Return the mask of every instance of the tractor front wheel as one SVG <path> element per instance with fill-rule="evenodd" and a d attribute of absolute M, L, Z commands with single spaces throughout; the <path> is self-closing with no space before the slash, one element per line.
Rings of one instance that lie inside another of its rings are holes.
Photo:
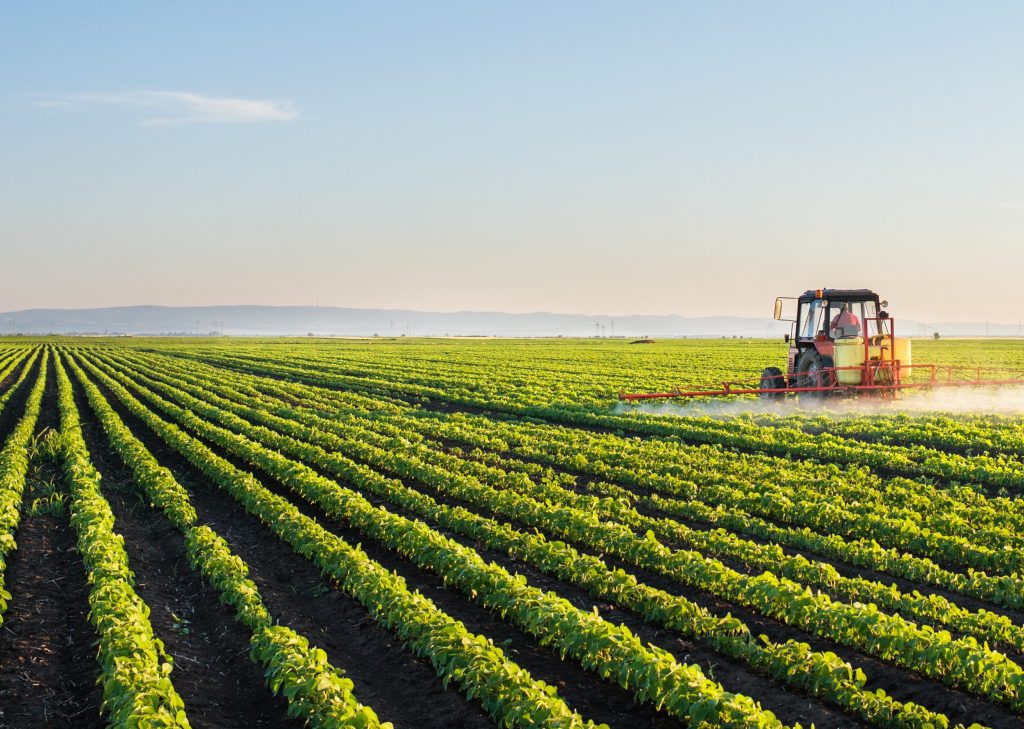
<path fill-rule="evenodd" d="M 825 370 L 834 367 L 833 358 L 820 354 L 815 350 L 811 349 L 801 354 L 797 362 L 797 387 L 833 387 L 834 372 Z M 823 400 L 830 392 L 822 390 L 805 392 L 800 393 L 800 398 L 813 402 Z"/>
<path fill-rule="evenodd" d="M 781 392 L 765 392 L 768 390 L 786 388 L 787 385 L 785 377 L 780 369 L 776 367 L 768 367 L 763 370 L 760 381 L 759 389 L 763 391 L 758 395 L 762 400 L 771 401 L 780 401 L 785 397 L 785 393 Z"/>

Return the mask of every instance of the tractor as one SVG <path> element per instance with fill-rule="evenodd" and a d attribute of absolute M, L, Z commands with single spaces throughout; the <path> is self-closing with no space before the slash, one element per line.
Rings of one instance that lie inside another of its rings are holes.
<path fill-rule="evenodd" d="M 790 322 L 790 332 L 783 336 L 789 347 L 786 373 L 775 367 L 766 367 L 762 373 L 757 394 L 767 399 L 780 399 L 793 390 L 806 398 L 819 398 L 842 391 L 847 387 L 871 385 L 892 385 L 912 367 L 910 339 L 895 339 L 893 321 L 884 309 L 889 304 L 869 289 L 817 289 L 806 291 L 798 297 L 778 297 L 775 302 L 774 319 Z M 796 301 L 795 318 L 784 318 L 785 301 Z M 883 395 L 892 394 L 895 390 L 888 387 L 872 388 L 868 392 Z"/>
<path fill-rule="evenodd" d="M 1024 385 L 1024 372 L 932 364 L 912 363 L 910 339 L 895 336 L 895 320 L 884 310 L 889 304 L 869 289 L 823 289 L 807 290 L 798 297 L 780 297 L 775 300 L 774 320 L 790 322 L 790 331 L 783 337 L 789 348 L 786 372 L 775 366 L 765 367 L 757 383 L 738 381 L 722 382 L 721 386 L 694 390 L 675 389 L 666 392 L 632 393 L 619 392 L 619 399 L 632 402 L 652 399 L 755 395 L 767 401 L 779 401 L 792 394 L 811 402 L 837 396 L 893 398 L 903 390 L 946 387 Z M 787 302 L 795 302 L 795 311 L 784 312 Z"/>

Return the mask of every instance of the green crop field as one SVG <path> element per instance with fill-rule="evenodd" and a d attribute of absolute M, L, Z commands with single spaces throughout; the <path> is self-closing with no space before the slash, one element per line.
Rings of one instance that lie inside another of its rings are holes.
<path fill-rule="evenodd" d="M 74 717 L 75 727 L 608 727 L 737 726 L 1019 727 L 1024 723 L 1024 500 L 1024 397 L 1011 390 L 865 406 L 767 407 L 753 399 L 629 406 L 617 394 L 756 379 L 767 365 L 784 366 L 785 350 L 778 340 L 684 340 L 632 345 L 626 340 L 352 339 L 7 339 L 0 348 L 0 727 L 50 726 L 50 716 Z M 1024 369 L 1024 343 L 1014 340 L 914 341 L 914 361 Z"/>

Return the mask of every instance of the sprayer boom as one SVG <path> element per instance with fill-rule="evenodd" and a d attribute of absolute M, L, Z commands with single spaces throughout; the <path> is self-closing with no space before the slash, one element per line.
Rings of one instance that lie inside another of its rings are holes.
<path fill-rule="evenodd" d="M 768 387 L 763 388 L 750 382 L 732 381 L 722 382 L 720 389 L 681 390 L 644 393 L 618 393 L 621 401 L 637 401 L 672 398 L 716 397 L 746 395 L 781 398 L 787 395 L 815 394 L 816 396 L 831 395 L 893 397 L 898 391 L 946 388 L 1024 386 L 1024 371 L 1017 371 L 921 364 L 905 365 L 898 365 L 901 375 L 886 382 L 887 375 L 882 377 L 883 382 L 874 380 L 881 372 L 867 364 L 861 369 L 864 381 L 870 384 L 840 385 L 837 379 L 840 368 L 824 368 L 819 371 L 818 383 L 802 386 Z M 926 379 L 907 379 L 910 370 L 924 371 Z M 845 372 L 851 368 L 841 368 Z"/>
<path fill-rule="evenodd" d="M 791 321 L 791 331 L 784 337 L 789 346 L 786 371 L 776 367 L 765 367 L 758 382 L 728 381 L 720 385 L 694 390 L 677 389 L 665 392 L 619 393 L 619 400 L 634 401 L 670 398 L 718 397 L 736 395 L 755 395 L 768 400 L 778 400 L 794 394 L 804 398 L 822 398 L 835 395 L 892 398 L 902 391 L 940 388 L 1024 385 L 1024 370 L 1016 371 L 916 363 L 912 361 L 910 340 L 895 334 L 895 320 L 882 308 L 889 305 L 868 289 L 818 289 L 807 291 L 795 299 L 797 305 L 794 319 L 783 318 L 783 298 L 775 299 L 775 320 Z"/>

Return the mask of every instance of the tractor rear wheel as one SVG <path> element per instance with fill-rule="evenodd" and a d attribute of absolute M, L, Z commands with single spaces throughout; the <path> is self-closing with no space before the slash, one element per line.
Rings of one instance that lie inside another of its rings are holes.
<path fill-rule="evenodd" d="M 785 388 L 787 385 L 785 377 L 780 369 L 776 367 L 768 367 L 763 370 L 760 381 L 759 389 L 766 390 Z M 762 400 L 773 401 L 781 401 L 784 397 L 786 393 L 778 392 L 762 392 L 758 395 Z"/>
<path fill-rule="evenodd" d="M 816 350 L 812 349 L 801 354 L 797 362 L 797 387 L 832 387 L 834 374 L 824 370 L 834 367 L 833 357 L 819 354 Z M 800 392 L 800 398 L 809 401 L 821 401 L 831 393 L 825 391 Z"/>

